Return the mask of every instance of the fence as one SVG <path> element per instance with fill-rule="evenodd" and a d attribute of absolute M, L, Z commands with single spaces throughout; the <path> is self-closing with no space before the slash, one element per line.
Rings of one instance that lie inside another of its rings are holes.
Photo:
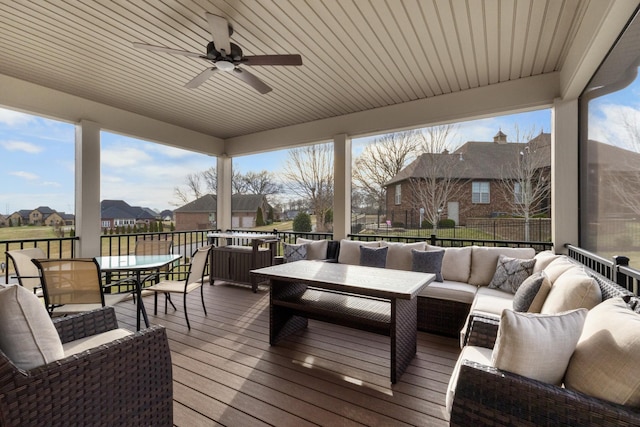
<path fill-rule="evenodd" d="M 37 247 L 43 250 L 47 258 L 71 258 L 75 257 L 75 241 L 80 238 L 77 237 L 59 238 L 37 238 L 17 240 L 6 240 L 0 241 L 0 248 L 2 248 L 3 259 L 0 263 L 0 271 L 5 277 L 5 283 L 9 283 L 10 274 L 15 274 L 12 263 L 10 263 L 6 252 L 12 250 L 17 250 Z"/>
<path fill-rule="evenodd" d="M 446 227 L 438 227 L 437 236 L 445 238 L 469 238 L 507 241 L 511 240 L 518 241 L 530 240 L 535 241 L 551 241 L 551 218 L 533 218 L 529 220 L 527 237 L 527 226 L 524 219 L 520 218 L 473 218 L 467 220 L 466 226 Z M 421 228 L 418 223 L 406 225 L 402 223 L 380 224 L 366 224 L 353 222 L 352 227 L 352 234 L 400 235 L 427 238 L 433 233 L 433 228 Z"/>

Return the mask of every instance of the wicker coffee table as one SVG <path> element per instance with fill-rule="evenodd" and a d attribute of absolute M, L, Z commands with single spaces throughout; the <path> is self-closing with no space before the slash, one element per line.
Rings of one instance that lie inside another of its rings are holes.
<path fill-rule="evenodd" d="M 270 344 L 274 345 L 281 339 L 306 327 L 309 319 L 324 321 L 389 336 L 390 340 L 390 378 L 392 383 L 396 382 L 416 354 L 417 326 L 417 294 L 435 278 L 433 274 L 312 261 L 299 261 L 253 270 L 254 274 L 270 280 Z"/>

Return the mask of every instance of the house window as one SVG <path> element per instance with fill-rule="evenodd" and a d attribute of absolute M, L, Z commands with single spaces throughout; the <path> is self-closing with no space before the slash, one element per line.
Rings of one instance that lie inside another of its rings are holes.
<path fill-rule="evenodd" d="M 400 205 L 401 203 L 401 184 L 396 184 L 395 189 L 395 205 Z"/>
<path fill-rule="evenodd" d="M 488 204 L 490 200 L 490 187 L 489 182 L 472 182 L 472 203 L 484 204 Z"/>

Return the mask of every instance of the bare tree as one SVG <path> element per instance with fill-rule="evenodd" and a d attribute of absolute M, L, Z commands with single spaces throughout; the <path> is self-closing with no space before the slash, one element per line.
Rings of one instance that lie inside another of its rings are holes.
<path fill-rule="evenodd" d="M 549 178 L 550 164 L 550 146 L 534 139 L 535 129 L 521 134 L 519 127 L 515 126 L 516 141 L 530 141 L 525 145 L 521 146 L 522 150 L 514 150 L 514 157 L 511 162 L 504 165 L 501 173 L 500 188 L 506 203 L 514 215 L 521 216 L 525 219 L 524 240 L 530 240 L 530 221 L 531 217 L 546 210 L 547 206 L 545 202 L 549 196 L 551 187 Z"/>
<path fill-rule="evenodd" d="M 635 215 L 640 215 L 640 168 L 638 165 L 638 157 L 637 153 L 640 153 L 640 124 L 637 119 L 639 115 L 638 110 L 626 108 L 620 111 L 621 120 L 625 135 L 624 140 L 626 147 L 621 150 L 628 149 L 628 154 L 620 156 L 614 161 L 610 161 L 609 164 L 602 164 L 603 171 L 603 175 L 606 176 L 607 185 L 612 191 L 609 199 L 611 203 L 619 205 L 622 209 L 632 213 Z"/>
<path fill-rule="evenodd" d="M 417 210 L 424 209 L 424 218 L 433 225 L 432 232 L 436 235 L 438 224 L 442 216 L 447 214 L 448 201 L 458 200 L 463 189 L 468 180 L 463 178 L 464 174 L 465 164 L 460 155 L 450 153 L 455 147 L 454 139 L 457 129 L 456 125 L 442 125 L 424 129 L 419 136 L 419 145 L 422 153 L 417 161 L 415 178 L 410 179 L 409 183 L 412 194 L 413 204 Z"/>
<path fill-rule="evenodd" d="M 250 194 L 262 194 L 268 196 L 277 194 L 282 191 L 282 185 L 276 182 L 273 174 L 266 170 L 259 172 L 248 172 L 240 177 L 246 188 L 246 192 Z"/>
<path fill-rule="evenodd" d="M 285 184 L 291 193 L 309 201 L 312 210 L 316 217 L 316 230 L 325 231 L 325 218 L 333 203 L 334 178 L 333 173 L 333 148 L 331 144 L 317 144 L 289 150 L 289 157 L 286 162 L 283 173 Z"/>
<path fill-rule="evenodd" d="M 234 170 L 232 172 L 232 194 L 248 194 L 248 186 L 241 172 Z"/>
<path fill-rule="evenodd" d="M 172 205 L 179 206 L 186 204 L 201 197 L 206 194 L 210 193 L 215 194 L 217 190 L 217 176 L 215 167 L 212 167 L 204 171 L 187 174 L 184 186 L 178 186 L 174 187 L 174 194 L 177 199 L 177 202 L 171 202 Z"/>
<path fill-rule="evenodd" d="M 386 183 L 395 176 L 415 158 L 420 140 L 420 130 L 411 131 L 391 133 L 377 138 L 371 144 L 366 146 L 361 155 L 356 158 L 353 173 L 353 182 L 356 188 L 362 192 L 364 198 L 374 201 L 379 215 L 386 204 Z"/>

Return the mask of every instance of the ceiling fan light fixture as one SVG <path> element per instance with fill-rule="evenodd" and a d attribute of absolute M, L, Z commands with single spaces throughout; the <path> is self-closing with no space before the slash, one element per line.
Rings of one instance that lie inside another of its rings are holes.
<path fill-rule="evenodd" d="M 234 70 L 235 66 L 232 62 L 222 60 L 215 62 L 216 67 L 220 69 L 222 71 L 229 72 Z"/>

